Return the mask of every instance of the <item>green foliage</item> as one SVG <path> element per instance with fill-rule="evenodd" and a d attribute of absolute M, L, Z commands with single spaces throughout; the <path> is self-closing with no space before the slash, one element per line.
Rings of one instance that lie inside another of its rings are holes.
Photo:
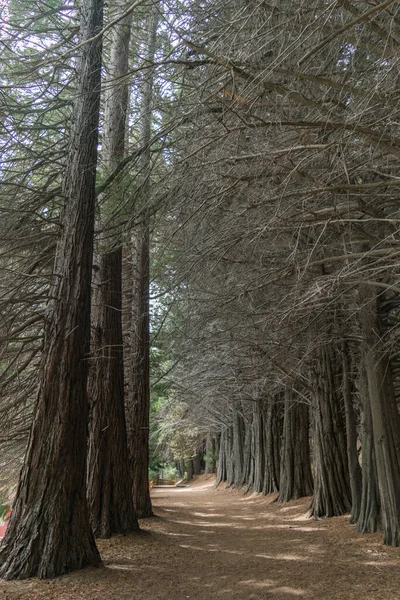
<path fill-rule="evenodd" d="M 171 352 L 169 341 L 175 329 L 182 327 L 184 319 L 178 307 L 167 296 L 165 304 L 160 303 L 152 310 L 152 327 L 153 341 L 151 351 L 151 369 L 153 381 L 151 401 L 151 435 L 150 440 L 151 456 L 160 460 L 172 461 L 189 458 L 195 453 L 201 439 L 201 432 L 187 419 L 188 407 L 171 389 L 169 378 L 170 373 L 174 370 L 176 363 L 169 358 Z"/>
<path fill-rule="evenodd" d="M 178 472 L 175 466 L 172 465 L 168 462 L 163 461 L 159 461 L 153 464 L 149 470 L 149 479 L 151 480 L 155 479 L 178 480 Z"/>
<path fill-rule="evenodd" d="M 207 453 L 203 455 L 203 457 L 207 467 L 214 467 L 218 458 L 218 456 L 216 452 L 214 452 L 208 451 Z"/>

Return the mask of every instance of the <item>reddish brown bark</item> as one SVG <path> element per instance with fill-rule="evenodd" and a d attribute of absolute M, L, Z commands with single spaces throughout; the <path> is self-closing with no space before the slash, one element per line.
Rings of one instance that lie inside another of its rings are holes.
<path fill-rule="evenodd" d="M 26 458 L 22 471 L 12 517 L 0 553 L 0 576 L 5 578 L 52 577 L 91 565 L 99 565 L 100 559 L 89 523 L 86 495 L 86 457 L 88 408 L 87 395 L 87 371 L 90 335 L 90 295 L 94 218 L 101 60 L 101 39 L 94 37 L 102 28 L 102 0 L 83 0 L 80 37 L 82 42 L 80 59 L 77 66 L 78 79 L 71 137 L 71 146 L 63 189 L 65 204 L 61 219 L 62 231 L 56 254 L 55 273 L 51 294 L 53 299 L 46 316 L 42 374 Z"/>
<path fill-rule="evenodd" d="M 363 364 L 365 369 L 367 384 L 367 392 L 365 399 L 369 404 L 376 471 L 376 478 L 380 501 L 382 521 L 384 532 L 384 544 L 395 546 L 400 546 L 400 417 L 397 407 L 391 365 L 383 344 L 383 335 L 377 313 L 377 297 L 374 289 L 366 285 L 360 289 L 361 319 L 363 338 L 362 348 Z"/>
<path fill-rule="evenodd" d="M 96 316 L 94 350 L 95 365 L 91 383 L 91 402 L 90 439 L 88 459 L 88 500 L 91 526 L 96 537 L 109 537 L 113 534 L 138 532 L 139 528 L 134 508 L 132 494 L 132 477 L 129 463 L 125 415 L 124 392 L 123 352 L 121 317 L 122 294 L 121 283 L 122 257 L 122 247 L 103 254 L 99 272 L 101 276 L 95 296 L 98 300 L 98 304 L 95 308 Z"/>
<path fill-rule="evenodd" d="M 280 474 L 280 494 L 278 500 L 282 502 L 287 502 L 293 499 L 297 499 L 304 496 L 310 496 L 313 492 L 313 481 L 312 477 L 309 444 L 309 422 L 308 405 L 300 398 L 296 398 L 293 391 L 288 387 L 285 392 L 283 434 L 281 463 Z"/>
<path fill-rule="evenodd" d="M 99 245 L 102 253 L 96 274 L 95 291 L 93 295 L 94 311 L 93 369 L 90 380 L 91 402 L 90 437 L 88 463 L 88 496 L 91 522 L 94 533 L 99 537 L 108 537 L 114 533 L 135 532 L 139 529 L 133 503 L 132 490 L 132 476 L 128 455 L 125 413 L 122 320 L 122 248 L 118 239 L 114 244 L 114 249 L 107 249 L 108 240 L 102 238 Z M 132 17 L 131 12 L 113 28 L 110 55 L 108 67 L 109 79 L 106 83 L 102 156 L 106 173 L 110 173 L 119 164 L 125 153 L 125 140 L 126 118 L 129 91 L 125 76 L 129 69 L 130 24 Z M 125 0 L 116 0 L 116 8 L 123 14 L 127 6 Z M 104 198 L 103 206 L 107 214 L 108 199 Z"/>
<path fill-rule="evenodd" d="M 342 380 L 341 366 L 342 360 L 339 350 L 330 345 L 318 349 L 315 354 L 313 403 L 314 407 L 314 492 L 311 513 L 315 518 L 337 516 L 351 511 L 351 496 L 348 467 L 344 413 L 343 399 L 340 393 Z"/>

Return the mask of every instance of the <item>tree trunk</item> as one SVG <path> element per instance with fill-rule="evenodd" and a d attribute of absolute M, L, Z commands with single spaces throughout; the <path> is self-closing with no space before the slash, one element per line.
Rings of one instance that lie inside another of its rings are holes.
<path fill-rule="evenodd" d="M 22 470 L 13 512 L 0 553 L 0 576 L 9 579 L 39 577 L 48 578 L 91 565 L 99 565 L 100 559 L 90 526 L 86 497 L 86 457 L 88 406 L 87 395 L 87 371 L 90 337 L 90 289 L 92 262 L 100 86 L 101 56 L 101 37 L 97 37 L 102 26 L 102 0 L 83 0 L 82 5 L 80 37 L 81 45 L 77 71 L 78 75 L 70 149 L 63 189 L 65 204 L 61 217 L 62 231 L 56 254 L 55 275 L 51 291 L 52 300 L 46 315 L 42 371 L 35 412 L 26 458 Z"/>
<path fill-rule="evenodd" d="M 399 455 L 400 417 L 397 409 L 390 363 L 384 351 L 380 326 L 377 316 L 377 301 L 375 292 L 367 286 L 363 286 L 360 291 L 361 309 L 361 319 L 363 338 L 363 356 L 368 385 L 368 396 L 370 405 L 377 476 L 384 532 L 384 541 L 385 545 L 400 546 L 400 466 Z"/>
<path fill-rule="evenodd" d="M 95 307 L 97 315 L 94 340 L 95 372 L 92 377 L 91 396 L 90 440 L 88 458 L 88 489 L 87 493 L 91 526 L 96 537 L 109 537 L 113 534 L 137 532 L 139 528 L 134 508 L 132 494 L 132 480 L 128 455 L 124 399 L 123 353 L 121 319 L 121 282 L 122 248 L 103 254 L 100 270 L 103 279 L 95 296 L 99 301 L 99 306 Z"/>
<path fill-rule="evenodd" d="M 132 495 L 132 476 L 129 463 L 127 442 L 125 412 L 122 324 L 121 312 L 122 308 L 122 248 L 117 241 L 119 246 L 113 250 L 103 250 L 96 278 L 98 284 L 93 295 L 94 301 L 94 366 L 90 379 L 91 409 L 88 463 L 88 500 L 91 524 L 96 537 L 108 537 L 113 534 L 135 532 L 139 530 Z M 125 127 L 128 98 L 128 87 L 122 78 L 128 71 L 131 14 L 116 25 L 113 30 L 108 68 L 109 75 L 105 90 L 104 129 L 102 144 L 102 155 L 105 171 L 108 175 L 125 156 Z M 121 14 L 126 7 L 126 2 L 119 0 L 115 3 Z M 106 245 L 106 241 L 102 239 L 99 247 Z"/>
<path fill-rule="evenodd" d="M 221 433 L 219 445 L 218 463 L 217 470 L 217 477 L 215 487 L 218 487 L 222 482 L 226 480 L 226 430 L 223 430 Z"/>
<path fill-rule="evenodd" d="M 188 459 L 187 477 L 187 481 L 191 481 L 193 478 L 194 470 L 193 459 L 191 458 Z"/>
<path fill-rule="evenodd" d="M 126 77 L 129 72 L 129 55 L 131 32 L 131 25 L 133 12 L 132 11 L 112 28 L 110 55 L 107 67 L 108 74 L 104 94 L 104 130 L 102 138 L 102 151 L 101 156 L 106 173 L 109 174 L 125 157 L 126 126 L 129 97 L 129 85 L 126 81 Z M 121 16 L 126 10 L 129 4 L 126 0 L 113 0 L 112 4 Z"/>
<path fill-rule="evenodd" d="M 134 279 L 131 344 L 132 354 L 130 396 L 127 408 L 129 443 L 133 477 L 133 496 L 137 514 L 141 518 L 151 517 L 153 515 L 148 483 L 150 406 L 149 367 L 149 249 L 148 229 L 146 229 L 141 237 L 135 241 L 133 266 L 134 272 Z"/>
<path fill-rule="evenodd" d="M 362 489 L 362 478 L 357 449 L 357 417 L 353 402 L 354 396 L 354 385 L 350 371 L 350 358 L 348 345 L 344 342 L 342 351 L 343 365 L 343 393 L 345 409 L 347 449 L 348 466 L 350 482 L 352 504 L 351 511 L 350 523 L 357 523 L 360 512 Z"/>
<path fill-rule="evenodd" d="M 206 439 L 206 445 L 205 464 L 206 462 L 205 471 L 206 474 L 210 474 L 215 473 L 216 469 L 216 460 L 215 456 L 216 450 L 215 438 L 209 433 Z"/>
<path fill-rule="evenodd" d="M 225 435 L 225 453 L 226 475 L 226 487 L 228 488 L 234 484 L 235 465 L 233 459 L 233 429 L 232 425 L 227 428 Z"/>
<path fill-rule="evenodd" d="M 356 527 L 357 531 L 361 533 L 376 533 L 380 520 L 380 506 L 379 493 L 377 480 L 375 454 L 373 438 L 372 416 L 368 394 L 368 385 L 364 368 L 361 368 L 360 383 L 360 396 L 362 403 L 362 484 L 360 509 Z"/>
<path fill-rule="evenodd" d="M 254 462 L 253 479 L 251 483 L 251 488 L 256 492 L 262 492 L 263 488 L 265 465 L 264 436 L 264 429 L 263 416 L 260 402 L 254 402 L 253 409 L 253 438 L 254 442 L 253 449 L 253 458 Z"/>
<path fill-rule="evenodd" d="M 150 150 L 152 103 L 152 95 L 154 75 L 151 71 L 144 84 L 141 115 L 143 127 L 142 133 L 143 143 L 147 148 L 142 157 L 143 180 L 140 195 L 142 210 L 142 220 L 132 244 L 132 271 L 133 287 L 130 345 L 132 354 L 130 392 L 128 407 L 129 442 L 133 471 L 133 495 L 137 514 L 142 519 L 153 515 L 148 483 L 150 390 L 149 371 L 150 352 L 149 329 L 149 302 L 150 258 L 149 207 L 151 160 Z M 150 18 L 147 58 L 149 63 L 154 61 L 158 20 L 158 6 L 154 5 Z"/>
<path fill-rule="evenodd" d="M 280 483 L 280 461 L 281 449 L 282 427 L 282 398 L 278 395 L 267 399 L 265 410 L 266 415 L 264 431 L 265 437 L 265 467 L 263 492 L 265 495 L 278 492 Z"/>
<path fill-rule="evenodd" d="M 280 476 L 280 494 L 277 501 L 286 502 L 305 496 L 310 496 L 313 492 L 313 483 L 311 469 L 309 442 L 309 421 L 308 406 L 304 402 L 298 401 L 293 397 L 293 392 L 290 388 L 286 388 L 285 396 L 283 434 L 282 453 Z"/>
<path fill-rule="evenodd" d="M 196 475 L 200 475 L 201 473 L 201 454 L 198 452 L 193 458 L 193 474 Z"/>
<path fill-rule="evenodd" d="M 233 482 L 235 487 L 241 487 L 242 476 L 243 470 L 243 418 L 238 410 L 234 407 L 233 422 L 233 436 L 232 459 L 234 466 L 234 480 Z"/>
<path fill-rule="evenodd" d="M 250 478 L 252 458 L 252 444 L 253 432 L 252 423 L 245 422 L 245 437 L 244 441 L 243 462 L 243 466 L 242 479 L 240 483 L 240 487 L 243 487 L 245 485 L 250 486 Z"/>
<path fill-rule="evenodd" d="M 314 395 L 313 399 L 314 415 L 314 492 L 311 513 L 315 518 L 336 516 L 341 515 L 351 510 L 351 495 L 348 468 L 345 429 L 343 414 L 343 400 L 339 393 L 341 374 L 337 372 L 337 365 L 342 362 L 337 350 L 328 345 L 319 349 L 316 355 L 314 378 Z"/>

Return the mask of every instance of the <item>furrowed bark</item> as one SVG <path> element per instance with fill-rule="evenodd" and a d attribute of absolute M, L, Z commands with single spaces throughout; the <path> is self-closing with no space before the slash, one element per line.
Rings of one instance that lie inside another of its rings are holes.
<path fill-rule="evenodd" d="M 132 475 L 129 463 L 125 414 L 122 322 L 122 248 L 118 240 L 112 249 L 106 247 L 110 243 L 100 235 L 98 271 L 96 275 L 93 312 L 94 332 L 92 359 L 94 365 L 89 381 L 91 408 L 88 465 L 88 498 L 91 524 L 96 537 L 108 537 L 113 534 L 137 532 L 139 528 L 134 507 L 132 492 Z M 129 70 L 129 51 L 131 14 L 118 23 L 113 30 L 104 102 L 105 110 L 102 159 L 106 173 L 111 172 L 123 159 L 125 152 L 125 136 L 128 99 L 128 86 L 123 78 Z M 118 0 L 117 7 L 122 14 L 127 4 Z M 105 199 L 105 204 L 112 202 L 113 197 Z"/>
<path fill-rule="evenodd" d="M 265 444 L 264 448 L 265 456 L 264 480 L 263 491 L 264 495 L 279 492 L 280 479 L 281 443 L 283 422 L 282 417 L 282 412 L 283 398 L 279 394 L 269 398 L 264 409 L 264 420 L 265 424 L 264 428 Z"/>
<path fill-rule="evenodd" d="M 303 401 L 299 401 L 295 398 L 292 390 L 288 387 L 285 392 L 284 418 L 283 431 L 282 454 L 280 476 L 280 493 L 277 501 L 284 502 L 306 496 L 313 494 L 313 484 L 311 468 L 309 445 L 309 421 L 308 406 Z"/>
<path fill-rule="evenodd" d="M 343 395 L 345 408 L 346 430 L 347 452 L 349 476 L 352 502 L 350 523 L 357 523 L 360 513 L 362 489 L 362 478 L 357 449 L 357 416 L 353 402 L 354 398 L 354 384 L 350 372 L 350 357 L 348 345 L 344 342 L 342 351 L 343 369 Z"/>
<path fill-rule="evenodd" d="M 148 146 L 142 156 L 143 180 L 139 197 L 142 207 L 142 221 L 132 241 L 132 281 L 131 330 L 130 340 L 131 348 L 131 364 L 130 395 L 127 407 L 128 425 L 128 433 L 133 475 L 133 494 L 137 515 L 142 519 L 153 515 L 148 483 L 149 445 L 150 381 L 149 363 L 150 359 L 149 304 L 150 264 L 150 212 L 149 208 L 151 163 L 150 146 L 151 134 L 152 100 L 154 75 L 152 70 L 145 82 L 142 97 L 142 132 L 143 144 Z M 158 22 L 158 8 L 155 4 L 150 15 L 147 58 L 150 63 L 154 61 Z"/>
<path fill-rule="evenodd" d="M 369 286 L 363 286 L 360 290 L 360 297 L 361 305 L 360 314 L 363 336 L 363 357 L 368 386 L 368 397 L 370 405 L 373 437 L 376 463 L 376 469 L 382 516 L 382 521 L 384 532 L 384 541 L 385 545 L 400 546 L 400 465 L 399 454 L 400 418 L 397 408 L 390 362 L 384 350 L 380 325 L 377 315 L 377 301 L 376 292 Z"/>
<path fill-rule="evenodd" d="M 90 526 L 86 498 L 86 456 L 88 405 L 87 394 L 87 379 L 90 336 L 90 287 L 92 263 L 98 131 L 102 45 L 100 37 L 96 38 L 102 27 L 102 0 L 83 0 L 81 11 L 80 41 L 85 43 L 81 46 L 77 70 L 77 84 L 69 155 L 63 189 L 65 202 L 61 217 L 62 229 L 56 253 L 55 270 L 51 293 L 52 300 L 46 314 L 42 372 L 28 448 L 11 519 L 0 553 L 0 576 L 9 579 L 20 579 L 32 577 L 48 578 L 91 565 L 99 565 L 100 559 Z"/>
<path fill-rule="evenodd" d="M 339 393 L 340 387 L 340 375 L 337 371 L 337 365 L 341 363 L 340 357 L 336 356 L 338 351 L 330 346 L 319 348 L 316 354 L 313 403 L 314 403 L 314 493 L 311 508 L 311 514 L 314 518 L 336 516 L 351 511 L 351 495 L 349 479 L 346 445 L 345 425 L 343 417 L 343 400 Z"/>
<path fill-rule="evenodd" d="M 129 462 L 125 416 L 122 331 L 121 324 L 121 281 L 122 247 L 103 254 L 99 271 L 104 280 L 100 281 L 97 295 L 100 304 L 96 307 L 97 316 L 94 338 L 94 355 L 96 362 L 91 389 L 90 441 L 88 459 L 88 489 L 87 493 L 91 526 L 96 537 L 109 537 L 113 534 L 138 532 L 139 528 L 135 513 L 132 495 L 132 480 Z"/>
<path fill-rule="evenodd" d="M 360 509 L 356 527 L 357 531 L 361 533 L 376 533 L 380 522 L 380 503 L 377 479 L 375 454 L 372 425 L 372 417 L 369 398 L 368 384 L 364 368 L 362 367 L 360 377 L 360 395 L 362 406 L 362 483 Z"/>

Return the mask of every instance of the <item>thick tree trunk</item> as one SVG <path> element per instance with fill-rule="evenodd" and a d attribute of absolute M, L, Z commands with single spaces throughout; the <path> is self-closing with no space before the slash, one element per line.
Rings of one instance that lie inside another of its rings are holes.
<path fill-rule="evenodd" d="M 102 149 L 101 156 L 105 170 L 108 174 L 125 158 L 125 151 L 127 112 L 129 97 L 129 85 L 126 81 L 126 77 L 129 71 L 129 55 L 131 32 L 132 11 L 112 28 L 110 55 L 107 67 L 108 74 L 104 94 L 104 129 L 102 139 Z M 123 14 L 130 3 L 126 0 L 113 0 L 113 6 L 119 14 Z"/>
<path fill-rule="evenodd" d="M 153 515 L 148 483 L 149 447 L 150 380 L 149 366 L 150 358 L 149 323 L 150 244 L 149 226 L 150 222 L 149 204 L 151 163 L 150 148 L 153 80 L 155 75 L 151 71 L 145 82 L 142 97 L 142 107 L 141 114 L 143 127 L 142 131 L 143 143 L 147 145 L 147 149 L 142 158 L 143 179 L 139 202 L 142 206 L 142 220 L 132 244 L 132 307 L 130 340 L 132 361 L 131 366 L 130 396 L 127 408 L 129 442 L 133 471 L 133 494 L 137 515 L 142 519 Z M 147 58 L 150 64 L 154 59 L 158 21 L 158 8 L 155 4 L 150 16 Z"/>
<path fill-rule="evenodd" d="M 362 478 L 357 449 L 357 417 L 353 402 L 354 396 L 354 385 L 350 370 L 350 355 L 348 346 L 344 342 L 342 351 L 343 365 L 343 393 L 345 409 L 347 449 L 348 466 L 352 501 L 350 523 L 357 523 L 360 513 L 362 489 Z"/>
<path fill-rule="evenodd" d="M 314 378 L 314 396 L 313 400 L 314 414 L 314 492 L 311 513 L 315 518 L 336 516 L 341 515 L 351 510 L 351 495 L 348 468 L 345 427 L 343 416 L 343 399 L 339 393 L 341 381 L 341 367 L 338 372 L 337 366 L 342 364 L 340 354 L 330 346 L 319 349 L 316 354 Z"/>
<path fill-rule="evenodd" d="M 399 457 L 400 439 L 400 418 L 397 408 L 390 363 L 384 352 L 381 332 L 377 316 L 377 301 L 375 291 L 364 285 L 360 291 L 361 311 L 361 319 L 363 338 L 363 356 L 368 385 L 368 396 L 370 404 L 377 476 L 384 532 L 384 544 L 395 546 L 400 546 L 400 464 Z"/>
<path fill-rule="evenodd" d="M 122 324 L 121 312 L 122 308 L 122 246 L 111 250 L 103 250 L 99 262 L 94 296 L 94 335 L 93 368 L 90 379 L 91 409 L 88 464 L 88 501 L 92 528 L 97 537 L 108 537 L 114 533 L 126 533 L 139 531 L 132 495 L 132 482 L 128 454 L 125 414 Z M 122 78 L 128 70 L 131 13 L 113 28 L 104 103 L 104 132 L 102 142 L 102 156 L 105 172 L 110 173 L 125 156 L 125 127 L 128 98 L 128 86 Z M 116 0 L 118 11 L 123 13 L 126 7 L 126 0 Z M 108 242 L 101 240 L 100 247 L 105 246 Z"/>
<path fill-rule="evenodd" d="M 196 475 L 200 475 L 201 473 L 201 454 L 198 452 L 193 458 L 193 474 Z"/>
<path fill-rule="evenodd" d="M 193 459 L 191 458 L 188 459 L 187 477 L 187 481 L 191 481 L 193 478 L 194 470 Z"/>
<path fill-rule="evenodd" d="M 96 37 L 102 26 L 102 0 L 83 0 L 80 37 L 82 43 L 77 70 L 78 76 L 70 150 L 63 190 L 65 199 L 65 206 L 61 217 L 62 231 L 56 254 L 55 275 L 51 292 L 52 300 L 46 315 L 42 373 L 28 449 L 21 475 L 12 516 L 0 553 L 0 576 L 4 578 L 54 577 L 90 565 L 99 565 L 100 559 L 90 526 L 86 498 L 86 457 L 88 406 L 87 395 L 87 371 L 90 336 L 90 292 L 95 204 L 95 182 L 97 153 L 101 58 L 101 37 Z"/>
<path fill-rule="evenodd" d="M 266 495 L 272 493 L 279 492 L 280 477 L 281 446 L 283 421 L 282 416 L 283 412 L 282 408 L 283 402 L 283 398 L 279 395 L 268 398 L 264 412 L 266 413 L 264 430 L 265 440 L 265 467 L 263 493 Z"/>
<path fill-rule="evenodd" d="M 209 433 L 206 439 L 206 445 L 205 464 L 206 462 L 205 471 L 206 474 L 210 474 L 215 473 L 216 469 L 216 447 L 215 438 Z"/>
<path fill-rule="evenodd" d="M 150 392 L 149 375 L 149 249 L 148 228 L 144 229 L 142 236 L 135 241 L 133 266 L 134 272 L 134 284 L 132 314 L 132 323 L 131 344 L 132 354 L 130 396 L 127 407 L 128 435 L 133 477 L 133 496 L 137 514 L 139 518 L 151 517 L 153 513 L 148 484 Z"/>
<path fill-rule="evenodd" d="M 253 489 L 254 484 L 255 470 L 255 460 L 256 446 L 256 442 L 254 434 L 254 426 L 253 422 L 254 418 L 254 413 L 253 413 L 251 422 L 250 426 L 249 449 L 249 456 L 248 475 L 245 482 L 246 486 L 246 493 Z"/>
<path fill-rule="evenodd" d="M 234 480 L 233 482 L 235 487 L 241 487 L 242 478 L 243 474 L 243 429 L 244 427 L 243 422 L 243 418 L 237 409 L 234 409 L 233 420 L 233 436 L 232 459 L 234 466 Z"/>
<path fill-rule="evenodd" d="M 252 459 L 252 445 L 253 431 L 252 422 L 249 423 L 245 421 L 245 437 L 244 441 L 243 462 L 243 466 L 242 479 L 240 483 L 240 487 L 243 487 L 245 485 L 250 486 L 250 478 Z"/>
<path fill-rule="evenodd" d="M 226 474 L 226 431 L 227 430 L 223 429 L 220 436 L 219 449 L 218 460 L 217 473 L 217 477 L 215 487 L 218 487 L 222 482 L 226 480 L 227 475 Z"/>
<path fill-rule="evenodd" d="M 264 431 L 263 415 L 260 402 L 254 402 L 253 409 L 253 461 L 254 459 L 253 479 L 250 483 L 252 489 L 256 492 L 262 492 L 263 488 L 265 467 Z"/>
<path fill-rule="evenodd" d="M 228 488 L 234 484 L 235 465 L 233 459 L 233 429 L 232 425 L 226 429 L 225 436 L 225 453 L 226 475 L 226 487 Z"/>
<path fill-rule="evenodd" d="M 360 378 L 360 396 L 362 403 L 362 485 L 360 509 L 356 527 L 357 531 L 361 533 L 376 533 L 380 522 L 380 506 L 379 493 L 377 480 L 375 454 L 373 436 L 372 418 L 369 398 L 368 385 L 364 369 L 362 367 Z"/>
<path fill-rule="evenodd" d="M 288 387 L 285 392 L 283 435 L 282 452 L 280 476 L 280 494 L 277 501 L 284 502 L 306 496 L 313 494 L 313 483 L 311 469 L 309 442 L 309 421 L 308 406 L 304 402 L 298 401 L 293 397 L 293 391 Z"/>
<path fill-rule="evenodd" d="M 113 534 L 137 532 L 139 528 L 134 508 L 132 494 L 132 480 L 128 455 L 125 415 L 122 335 L 121 320 L 121 276 L 122 247 L 103 254 L 100 271 L 103 278 L 95 295 L 100 304 L 95 309 L 97 314 L 94 343 L 95 371 L 92 378 L 91 392 L 90 439 L 88 459 L 88 489 L 87 493 L 91 526 L 96 537 L 109 537 Z"/>

